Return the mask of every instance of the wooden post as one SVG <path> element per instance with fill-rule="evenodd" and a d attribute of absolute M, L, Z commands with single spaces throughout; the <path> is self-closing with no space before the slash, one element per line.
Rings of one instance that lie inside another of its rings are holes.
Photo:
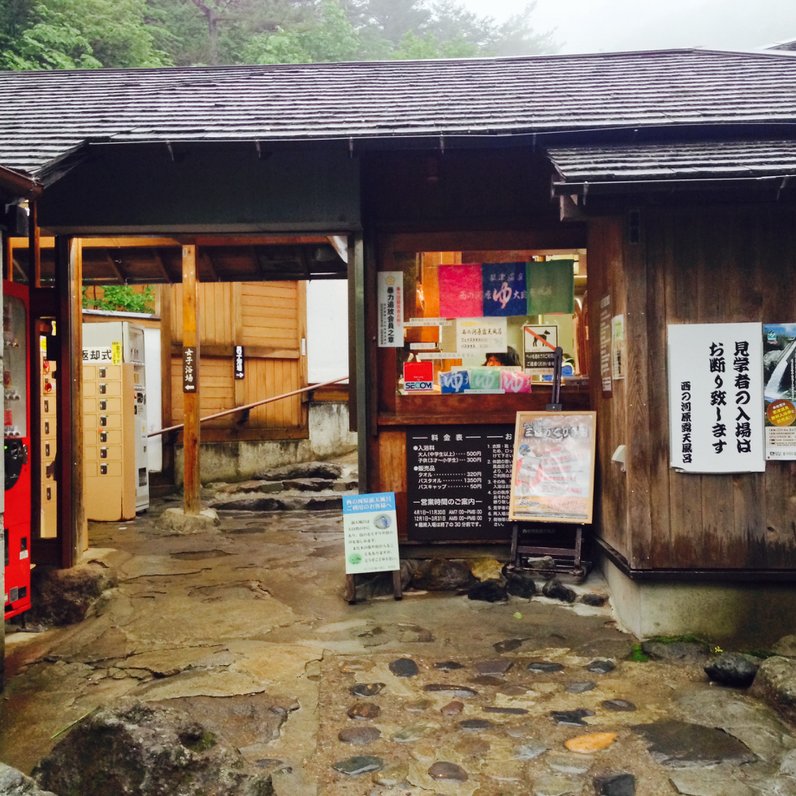
<path fill-rule="evenodd" d="M 41 246 L 40 229 L 38 223 L 38 209 L 36 201 L 31 201 L 29 205 L 30 210 L 29 217 L 29 284 L 33 287 L 37 288 L 41 287 Z"/>
<path fill-rule="evenodd" d="M 199 447 L 200 440 L 199 378 L 200 344 L 198 317 L 197 251 L 195 243 L 182 246 L 182 263 L 183 325 L 182 334 L 183 356 L 182 370 L 184 409 L 183 451 L 184 455 L 184 511 L 186 515 L 198 515 L 201 510 L 200 459 Z"/>
<path fill-rule="evenodd" d="M 349 345 L 349 389 L 353 390 L 355 399 L 356 425 L 358 436 L 358 469 L 359 489 L 361 493 L 367 492 L 369 485 L 368 460 L 369 396 L 367 382 L 367 345 L 365 311 L 365 275 L 364 248 L 362 236 L 357 234 L 349 244 L 349 318 L 349 333 L 353 332 L 353 348 Z"/>
<path fill-rule="evenodd" d="M 58 305 L 58 335 L 60 346 L 58 363 L 57 439 L 59 466 L 58 482 L 59 530 L 61 545 L 60 565 L 67 568 L 77 563 L 81 552 L 89 546 L 84 504 L 83 418 L 82 357 L 82 251 L 80 241 L 72 238 L 58 237 L 56 241 L 55 281 Z"/>

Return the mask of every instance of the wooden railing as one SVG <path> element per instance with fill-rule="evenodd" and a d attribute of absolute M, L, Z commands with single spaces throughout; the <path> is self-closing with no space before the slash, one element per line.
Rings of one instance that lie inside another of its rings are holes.
<path fill-rule="evenodd" d="M 306 387 L 229 409 L 200 418 L 200 423 L 239 413 L 243 415 L 240 422 L 245 422 L 251 410 L 260 406 L 280 400 L 316 390 L 320 388 L 348 381 L 349 376 L 345 376 L 337 379 L 310 385 Z M 153 437 L 183 429 L 185 424 L 179 424 L 148 433 L 146 437 Z"/>

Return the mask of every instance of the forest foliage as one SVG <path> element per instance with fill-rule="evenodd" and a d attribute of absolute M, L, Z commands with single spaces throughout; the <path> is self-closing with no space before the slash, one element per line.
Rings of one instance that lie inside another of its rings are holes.
<path fill-rule="evenodd" d="M 533 1 L 505 22 L 471 12 L 455 0 L 0 0 L 0 68 L 16 70 L 143 67 L 265 63 L 292 63 L 511 55 L 520 55 L 555 51 L 551 33 L 537 31 L 533 25 Z"/>

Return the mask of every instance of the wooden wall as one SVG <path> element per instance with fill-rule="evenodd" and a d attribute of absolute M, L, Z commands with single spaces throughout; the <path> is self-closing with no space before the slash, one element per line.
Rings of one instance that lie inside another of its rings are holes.
<path fill-rule="evenodd" d="M 200 396 L 202 417 L 224 410 L 301 388 L 307 384 L 306 356 L 302 355 L 302 339 L 306 337 L 306 286 L 302 281 L 247 283 L 205 283 L 200 285 L 200 329 L 201 339 Z M 255 408 L 244 425 L 239 423 L 239 416 L 230 416 L 203 424 L 202 441 L 237 439 L 291 438 L 307 436 L 307 411 L 300 395 Z M 171 422 L 182 423 L 181 342 L 182 315 L 181 284 L 165 288 L 170 307 L 172 406 Z M 233 345 L 245 345 L 245 380 L 235 380 L 233 374 Z"/>
<path fill-rule="evenodd" d="M 593 404 L 598 412 L 599 440 L 598 509 L 600 537 L 637 570 L 678 570 L 682 569 L 779 571 L 796 568 L 796 462 L 768 462 L 765 474 L 701 475 L 675 473 L 669 466 L 666 336 L 667 323 L 757 322 L 793 322 L 796 315 L 796 209 L 772 204 L 744 207 L 695 206 L 645 209 L 642 213 L 642 237 L 639 243 L 627 243 L 624 216 L 596 218 L 589 223 L 589 305 L 593 364 L 599 362 L 599 302 L 604 295 L 612 296 L 611 314 L 626 314 L 627 378 L 614 384 L 610 396 L 602 393 L 597 372 L 593 379 Z M 627 473 L 609 459 L 618 444 L 627 444 Z"/>

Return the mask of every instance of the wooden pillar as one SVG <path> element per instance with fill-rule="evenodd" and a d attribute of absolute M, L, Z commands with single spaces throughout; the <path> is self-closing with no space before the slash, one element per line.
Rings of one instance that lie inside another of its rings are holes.
<path fill-rule="evenodd" d="M 82 349 L 82 251 L 80 241 L 74 238 L 56 237 L 55 281 L 58 306 L 57 326 L 59 343 L 57 421 L 59 472 L 58 484 L 59 530 L 61 545 L 61 567 L 70 567 L 77 563 L 80 554 L 89 546 L 84 504 L 83 420 Z"/>
<path fill-rule="evenodd" d="M 36 201 L 31 201 L 29 206 L 30 210 L 29 217 L 29 284 L 33 287 L 37 288 L 41 287 L 41 249 L 40 230 L 38 222 L 38 209 Z"/>
<path fill-rule="evenodd" d="M 184 511 L 186 515 L 198 515 L 201 510 L 200 457 L 199 365 L 200 355 L 197 261 L 197 248 L 195 244 L 182 246 L 182 265 L 183 323 L 182 336 L 183 354 L 182 377 L 183 383 L 184 417 L 183 449 L 184 457 Z"/>
<path fill-rule="evenodd" d="M 363 240 L 361 234 L 356 234 L 350 243 L 348 267 L 349 275 L 349 301 L 350 335 L 353 346 L 349 346 L 349 388 L 354 390 L 355 421 L 358 438 L 358 471 L 359 489 L 361 493 L 368 491 L 369 482 L 368 475 L 368 435 L 369 421 L 367 357 L 368 358 L 365 316 L 366 297 L 365 292 L 365 269 Z"/>

